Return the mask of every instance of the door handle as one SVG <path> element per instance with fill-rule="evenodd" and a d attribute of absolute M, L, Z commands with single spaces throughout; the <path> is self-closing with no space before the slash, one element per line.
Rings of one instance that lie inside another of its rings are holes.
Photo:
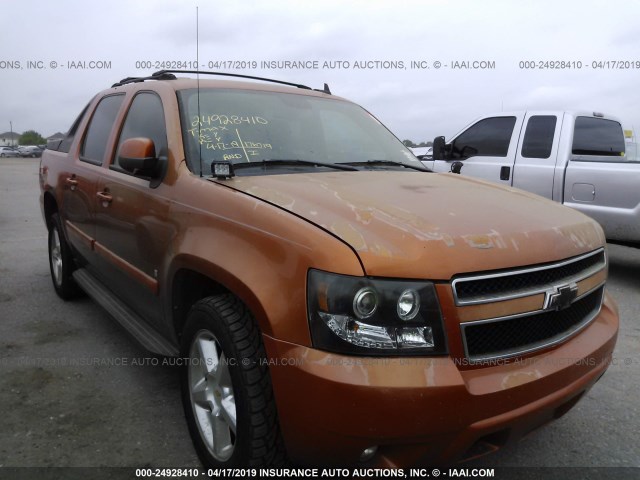
<path fill-rule="evenodd" d="M 65 183 L 70 186 L 70 188 L 71 190 L 75 190 L 78 185 L 78 179 L 77 181 L 73 175 L 72 177 L 70 177 L 66 178 Z"/>
<path fill-rule="evenodd" d="M 500 172 L 500 179 L 503 180 L 509 180 L 510 178 L 510 173 L 511 167 L 509 166 L 502 166 Z"/>
<path fill-rule="evenodd" d="M 112 195 L 107 192 L 98 192 L 97 195 L 100 200 L 105 207 L 112 202 L 113 198 Z"/>

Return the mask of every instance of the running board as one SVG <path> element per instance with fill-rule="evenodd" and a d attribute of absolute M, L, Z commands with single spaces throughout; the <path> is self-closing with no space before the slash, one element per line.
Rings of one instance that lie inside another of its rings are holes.
<path fill-rule="evenodd" d="M 134 312 L 118 298 L 97 279 L 89 273 L 86 269 L 80 268 L 73 272 L 73 277 L 77 284 L 97 303 L 101 306 L 133 336 L 144 348 L 153 353 L 164 356 L 175 357 L 179 355 L 179 350 L 163 337 L 151 328 L 140 316 Z"/>

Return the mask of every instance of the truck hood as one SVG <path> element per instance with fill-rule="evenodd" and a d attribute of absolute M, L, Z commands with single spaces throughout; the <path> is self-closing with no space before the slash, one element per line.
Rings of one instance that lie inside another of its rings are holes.
<path fill-rule="evenodd" d="M 429 278 L 435 280 L 448 280 L 455 274 L 490 270 L 555 261 L 590 251 L 603 245 L 605 241 L 601 228 L 595 221 L 571 209 L 532 194 L 459 175 L 392 171 L 359 171 L 237 177 L 219 183 L 275 205 L 315 224 L 350 245 L 359 257 L 367 275 L 403 278 Z"/>

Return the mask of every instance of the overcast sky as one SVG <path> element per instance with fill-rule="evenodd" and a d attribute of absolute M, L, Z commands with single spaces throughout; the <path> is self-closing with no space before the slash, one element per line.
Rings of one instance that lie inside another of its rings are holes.
<path fill-rule="evenodd" d="M 12 128 L 19 133 L 33 128 L 45 136 L 66 130 L 90 97 L 123 77 L 148 74 L 158 68 L 136 68 L 139 61 L 193 61 L 196 55 L 196 5 L 200 16 L 200 68 L 209 70 L 209 62 L 229 62 L 216 68 L 228 72 L 270 76 L 319 88 L 327 81 L 333 93 L 354 100 L 375 114 L 400 138 L 421 142 L 443 133 L 448 137 L 478 116 L 497 111 L 523 109 L 573 109 L 601 111 L 621 118 L 624 128 L 640 130 L 640 2 L 582 1 L 298 1 L 271 0 L 159 1 L 144 0 L 76 1 L 3 0 L 0 33 L 0 133 Z M 318 61 L 318 69 L 261 69 L 261 61 Z M 571 61 L 572 69 L 521 68 L 521 62 Z M 454 62 L 483 62 L 495 65 L 488 69 L 453 69 Z M 349 62 L 348 68 L 323 68 L 324 62 Z M 84 70 L 71 68 L 69 62 L 86 62 Z M 378 68 L 374 61 L 387 61 L 392 68 Z M 103 61 L 103 68 L 90 68 L 90 61 Z M 411 68 L 411 61 L 420 62 L 421 68 Z M 28 68 L 30 61 L 42 68 Z"/>

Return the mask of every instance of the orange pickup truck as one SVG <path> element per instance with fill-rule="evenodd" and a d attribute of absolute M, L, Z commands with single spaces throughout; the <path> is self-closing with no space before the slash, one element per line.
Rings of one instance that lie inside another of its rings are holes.
<path fill-rule="evenodd" d="M 178 78 L 169 70 L 146 77 L 127 78 L 94 96 L 62 141 L 49 145 L 42 156 L 40 174 L 42 212 L 49 232 L 49 258 L 54 288 L 65 301 L 82 291 L 96 300 L 149 351 L 181 361 L 183 406 L 193 442 L 205 466 L 215 467 L 296 464 L 325 465 L 401 466 L 449 463 L 490 452 L 567 412 L 595 384 L 607 368 L 617 338 L 618 313 L 606 291 L 607 259 L 604 234 L 597 223 L 580 213 L 531 194 L 469 178 L 429 172 L 393 134 L 363 108 L 323 90 L 265 79 L 250 82 L 231 79 Z"/>

